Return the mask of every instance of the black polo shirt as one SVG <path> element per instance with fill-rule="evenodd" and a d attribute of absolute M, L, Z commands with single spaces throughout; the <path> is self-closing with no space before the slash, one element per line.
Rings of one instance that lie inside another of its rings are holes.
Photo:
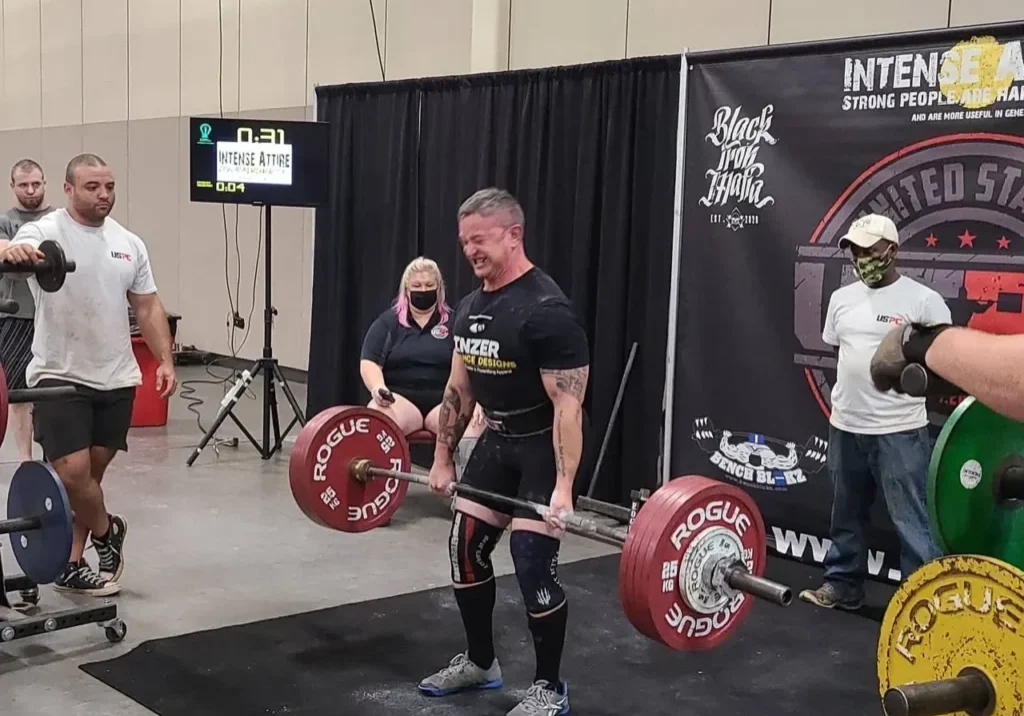
<path fill-rule="evenodd" d="M 415 396 L 420 396 L 428 401 L 436 398 L 435 405 L 440 403 L 450 374 L 453 346 L 453 340 L 449 325 L 440 325 L 440 313 L 435 310 L 430 321 L 422 328 L 409 316 L 410 327 L 401 326 L 394 310 L 389 308 L 377 317 L 366 334 L 362 348 L 361 359 L 372 361 L 381 367 L 386 384 L 390 389 L 415 401 Z"/>

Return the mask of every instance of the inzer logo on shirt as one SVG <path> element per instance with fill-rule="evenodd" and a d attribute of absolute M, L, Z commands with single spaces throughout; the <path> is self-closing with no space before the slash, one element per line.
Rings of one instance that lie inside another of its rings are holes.
<path fill-rule="evenodd" d="M 111 256 L 116 259 L 121 259 L 130 262 L 132 261 L 132 255 L 128 253 L 116 251 L 111 251 Z"/>
<path fill-rule="evenodd" d="M 884 323 L 896 325 L 901 325 L 905 322 L 901 317 L 897 316 L 889 316 L 882 314 L 878 314 L 876 320 L 880 323 Z"/>
<path fill-rule="evenodd" d="M 516 362 L 512 360 L 505 360 L 500 358 L 500 343 L 494 340 L 482 338 L 468 338 L 461 336 L 455 336 L 455 349 L 470 372 L 484 373 L 496 375 L 512 373 L 516 367 Z"/>

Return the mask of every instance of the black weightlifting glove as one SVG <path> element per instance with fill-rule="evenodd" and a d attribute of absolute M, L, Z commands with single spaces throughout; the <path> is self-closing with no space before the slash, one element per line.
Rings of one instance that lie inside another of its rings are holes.
<path fill-rule="evenodd" d="M 878 390 L 883 391 L 893 390 L 900 393 L 922 394 L 925 389 L 933 386 L 945 390 L 948 385 L 943 381 L 936 380 L 934 374 L 927 370 L 925 356 L 930 345 L 943 330 L 950 328 L 952 324 L 942 324 L 931 326 L 926 326 L 919 324 L 909 324 L 892 330 L 883 340 L 877 349 L 870 363 L 870 372 L 873 383 Z M 916 376 L 920 380 L 914 382 L 922 386 L 918 389 L 902 385 L 901 379 L 907 366 L 917 366 L 908 373 Z"/>

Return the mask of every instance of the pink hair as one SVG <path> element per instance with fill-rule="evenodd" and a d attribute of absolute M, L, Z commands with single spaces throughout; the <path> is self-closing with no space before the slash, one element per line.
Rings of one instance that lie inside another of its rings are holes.
<path fill-rule="evenodd" d="M 439 312 L 439 325 L 446 325 L 452 310 L 446 302 L 445 285 L 439 268 L 433 260 L 420 256 L 409 263 L 404 270 L 400 282 L 398 293 L 393 304 L 393 308 L 401 325 L 405 327 L 410 327 L 408 316 L 409 312 L 408 285 L 410 278 L 413 273 L 425 272 L 433 274 L 438 286 L 437 291 L 438 297 L 435 309 Z"/>

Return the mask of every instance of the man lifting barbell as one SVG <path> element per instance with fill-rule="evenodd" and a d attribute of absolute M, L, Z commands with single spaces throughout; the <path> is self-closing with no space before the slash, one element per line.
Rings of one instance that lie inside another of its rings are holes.
<path fill-rule="evenodd" d="M 115 201 L 114 174 L 100 157 L 85 153 L 72 159 L 67 166 L 64 185 L 68 206 L 22 227 L 9 245 L 0 252 L 0 261 L 30 267 L 46 258 L 44 249 L 54 241 L 76 262 L 74 278 L 30 273 L 16 274 L 27 279 L 36 305 L 33 356 L 27 368 L 27 383 L 32 387 L 71 386 L 76 391 L 72 397 L 36 404 L 33 417 L 36 439 L 64 484 L 76 518 L 72 554 L 54 588 L 64 591 L 99 596 L 117 593 L 124 565 L 123 546 L 128 523 L 123 516 L 108 514 L 100 484 L 106 469 L 119 450 L 126 450 L 136 386 L 141 383 L 141 374 L 132 349 L 127 311 L 129 303 L 134 309 L 143 338 L 160 363 L 156 378 L 162 397 L 168 397 L 176 385 L 167 315 L 157 295 L 145 243 L 109 216 Z M 89 533 L 99 561 L 99 574 L 82 557 Z"/>
<path fill-rule="evenodd" d="M 470 196 L 458 210 L 459 237 L 463 252 L 483 285 L 460 302 L 453 325 L 455 352 L 441 410 L 436 451 L 430 474 L 430 489 L 447 495 L 454 481 L 453 454 L 479 402 L 489 425 L 467 462 L 461 483 L 550 506 L 547 517 L 484 499 L 457 495 L 449 548 L 455 594 L 467 636 L 468 650 L 419 684 L 423 693 L 439 696 L 476 688 L 496 688 L 503 682 L 494 649 L 491 626 L 496 590 L 490 555 L 505 529 L 511 526 L 510 549 L 526 607 L 536 655 L 535 680 L 524 699 L 509 715 L 569 712 L 567 687 L 559 673 L 569 607 L 556 572 L 563 525 L 557 517 L 573 510 L 573 484 L 583 458 L 586 417 L 582 406 L 589 372 L 588 338 L 570 303 L 555 281 L 529 261 L 524 250 L 524 215 L 518 201 L 506 191 L 489 188 Z"/>

